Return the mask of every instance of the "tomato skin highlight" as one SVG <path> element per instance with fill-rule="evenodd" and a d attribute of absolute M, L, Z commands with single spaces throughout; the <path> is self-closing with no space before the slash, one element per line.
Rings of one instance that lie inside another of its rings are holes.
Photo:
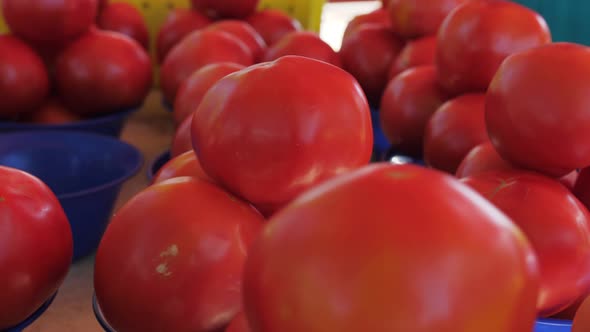
<path fill-rule="evenodd" d="M 170 179 L 187 176 L 194 177 L 205 180 L 212 181 L 202 168 L 198 160 L 194 151 L 190 150 L 172 159 L 162 167 L 154 177 L 152 184 L 163 182 Z"/>

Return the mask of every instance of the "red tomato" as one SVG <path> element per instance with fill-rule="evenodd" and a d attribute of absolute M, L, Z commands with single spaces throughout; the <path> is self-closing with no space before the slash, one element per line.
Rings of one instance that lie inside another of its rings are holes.
<path fill-rule="evenodd" d="M 171 150 L 171 157 L 174 158 L 179 156 L 188 151 L 192 151 L 193 147 L 191 137 L 191 132 L 192 116 L 188 116 L 181 124 L 176 130 L 175 134 L 172 141 Z"/>
<path fill-rule="evenodd" d="M 564 43 L 556 43 L 513 55 L 506 60 L 498 71 L 488 91 L 486 105 L 486 121 L 491 140 L 504 158 L 517 165 L 555 176 L 562 176 L 576 169 L 590 165 L 590 123 L 587 116 L 588 105 L 590 97 L 585 91 L 590 88 L 590 49 L 580 45 Z M 557 63 L 568 63 L 563 68 L 554 65 Z"/>
<path fill-rule="evenodd" d="M 346 28 L 344 33 L 343 38 L 345 38 L 352 32 L 359 27 L 368 24 L 375 24 L 391 28 L 391 22 L 390 17 L 388 11 L 382 8 L 366 14 L 362 14 L 354 17 L 348 24 Z"/>
<path fill-rule="evenodd" d="M 476 146 L 489 140 L 486 130 L 484 113 L 485 103 L 485 94 L 472 94 L 458 97 L 443 104 L 434 114 L 430 119 L 425 130 L 424 145 L 424 157 L 425 161 L 429 166 L 454 174 L 462 161 L 469 152 Z"/>
<path fill-rule="evenodd" d="M 187 9 L 173 9 L 168 15 L 165 21 L 158 32 L 156 41 L 157 57 L 159 63 L 162 63 L 171 49 L 178 44 L 181 40 L 192 32 L 203 28 L 210 24 L 211 20 L 204 15 L 196 11 Z"/>
<path fill-rule="evenodd" d="M 5 119 L 13 118 L 23 114 L 32 112 L 42 104 L 49 92 L 49 79 L 47 71 L 41 58 L 28 46 L 25 43 L 14 37 L 9 35 L 0 35 L 0 118 Z"/>
<path fill-rule="evenodd" d="M 108 0 L 98 0 L 98 12 L 99 14 L 109 5 L 110 1 Z"/>
<path fill-rule="evenodd" d="M 561 183 L 569 189 L 572 191 L 577 181 L 579 174 L 578 170 L 575 170 L 564 176 L 559 179 L 560 183 Z"/>
<path fill-rule="evenodd" d="M 590 168 L 583 168 L 579 175 L 574 186 L 573 192 L 578 199 L 590 210 Z"/>
<path fill-rule="evenodd" d="M 210 30 L 220 30 L 231 34 L 242 41 L 252 52 L 254 60 L 257 61 L 262 55 L 267 46 L 266 43 L 262 37 L 251 25 L 246 22 L 238 20 L 222 20 L 210 25 L 207 29 Z"/>
<path fill-rule="evenodd" d="M 407 69 L 414 67 L 425 65 L 434 65 L 436 56 L 436 45 L 437 41 L 436 37 L 425 37 L 423 38 L 414 40 L 407 43 L 389 69 L 389 79 L 392 79 L 400 73 Z"/>
<path fill-rule="evenodd" d="M 208 175 L 204 171 L 201 166 L 199 160 L 198 160 L 194 151 L 190 150 L 174 158 L 164 165 L 155 176 L 152 182 L 154 184 L 159 183 L 174 178 L 187 176 L 194 177 L 205 180 L 211 181 Z"/>
<path fill-rule="evenodd" d="M 342 47 L 340 53 L 344 68 L 354 76 L 358 80 L 364 91 L 371 105 L 378 105 L 380 101 L 382 94 L 388 82 L 388 72 L 392 62 L 394 61 L 403 47 L 403 43 L 393 34 L 389 28 L 379 25 L 371 25 L 369 24 L 360 26 L 349 34 L 343 41 Z"/>
<path fill-rule="evenodd" d="M 97 251 L 95 267 L 94 284 L 98 301 L 106 319 L 116 331 L 137 332 L 187 331 L 215 331 L 225 327 L 236 314 L 241 311 L 241 274 L 250 243 L 258 234 L 263 221 L 262 216 L 250 206 L 204 180 L 186 177 L 166 181 L 149 187 L 133 198 L 117 212 L 110 223 Z"/>
<path fill-rule="evenodd" d="M 242 312 L 236 316 L 232 321 L 231 323 L 225 331 L 226 332 L 251 332 L 244 312 Z"/>
<path fill-rule="evenodd" d="M 7 24 L 12 32 L 16 35 L 35 45 L 40 45 L 61 44 L 74 39 L 86 33 L 90 27 L 94 22 L 97 15 L 97 0 L 62 0 L 58 1 L 52 0 L 2 0 L 1 2 L 3 15 Z"/>
<path fill-rule="evenodd" d="M 575 302 L 567 308 L 564 310 L 557 314 L 552 316 L 551 318 L 563 320 L 569 320 L 569 321 L 573 320 L 577 311 L 578 310 L 585 299 L 585 297 L 582 297 Z"/>
<path fill-rule="evenodd" d="M 546 44 L 551 42 L 551 35 L 544 19 L 534 11 L 511 1 L 497 0 L 483 0 L 479 1 L 469 1 L 459 7 L 448 16 L 443 23 L 438 33 L 437 65 L 439 70 L 440 81 L 444 88 L 454 94 L 458 94 L 470 92 L 485 92 L 499 66 L 506 57 L 514 53 Z"/>
<path fill-rule="evenodd" d="M 226 76 L 209 90 L 193 117 L 192 132 L 193 145 L 206 172 L 215 180 L 231 191 L 251 202 L 265 214 L 274 212 L 305 190 L 327 179 L 368 163 L 371 155 L 373 139 L 369 107 L 360 87 L 351 75 L 336 67 L 317 60 L 296 56 L 286 56 L 276 61 L 253 66 L 248 69 Z M 346 147 L 346 153 L 342 153 L 342 147 Z"/>
<path fill-rule="evenodd" d="M 51 98 L 40 108 L 31 114 L 31 122 L 35 123 L 44 124 L 63 124 L 81 121 L 82 117 L 75 113 L 69 110 L 56 98 Z"/>
<path fill-rule="evenodd" d="M 218 18 L 235 18 L 240 19 L 248 17 L 255 12 L 259 4 L 259 0 L 191 0 L 192 7 L 206 13 L 209 17 Z"/>
<path fill-rule="evenodd" d="M 270 46 L 281 39 L 285 35 L 291 32 L 304 30 L 301 23 L 296 19 L 282 11 L 277 9 L 264 9 L 266 10 L 259 11 L 247 18 L 247 22 L 262 36 L 268 46 Z"/>
<path fill-rule="evenodd" d="M 467 0 L 439 0 L 435 1 L 429 0 L 390 0 L 388 5 L 393 31 L 400 36 L 404 38 L 411 39 L 431 35 L 436 33 L 446 16 L 455 8 Z"/>
<path fill-rule="evenodd" d="M 163 63 L 160 72 L 162 90 L 167 101 L 174 101 L 179 87 L 192 73 L 206 65 L 219 62 L 232 62 L 246 66 L 253 64 L 253 57 L 251 52 L 245 44 L 231 34 L 221 31 L 203 30 L 205 31 L 195 31 L 186 37 L 170 51 Z"/>
<path fill-rule="evenodd" d="M 68 220 L 59 202 L 54 194 L 45 184 L 35 177 L 27 173 L 14 169 L 0 166 L 0 257 L 0 330 L 4 330 L 25 320 L 56 292 L 66 276 L 71 263 L 73 252 L 72 234 Z"/>
<path fill-rule="evenodd" d="M 64 50 L 57 59 L 56 72 L 56 81 L 61 98 L 70 109 L 80 114 L 89 115 L 109 113 L 140 106 L 152 87 L 152 68 L 149 56 L 145 50 L 136 42 L 132 39 L 119 33 L 104 31 L 90 32 Z"/>
<path fill-rule="evenodd" d="M 510 164 L 510 163 L 501 158 L 491 142 L 487 141 L 476 146 L 468 153 L 459 166 L 455 175 L 459 178 L 462 178 L 494 170 L 512 170 L 516 168 Z"/>
<path fill-rule="evenodd" d="M 218 81 L 229 74 L 247 68 L 239 64 L 228 62 L 221 62 L 207 65 L 196 71 L 180 85 L 175 101 L 173 114 L 176 124 L 179 125 L 190 115 L 194 113 L 198 107 L 207 91 Z"/>
<path fill-rule="evenodd" d="M 342 66 L 339 54 L 334 51 L 331 46 L 321 39 L 316 33 L 305 31 L 296 31 L 286 35 L 280 40 L 266 50 L 265 54 L 261 61 L 273 61 L 281 57 L 288 55 L 297 55 L 323 61 L 339 67 Z"/>
<path fill-rule="evenodd" d="M 462 180 L 483 195 L 511 218 L 523 231 L 531 242 L 539 260 L 541 275 L 541 287 L 537 307 L 541 316 L 549 316 L 563 310 L 577 300 L 580 295 L 590 289 L 590 229 L 588 224 L 590 215 L 569 190 L 555 180 L 531 172 L 517 171 L 492 171 L 468 177 Z"/>
<path fill-rule="evenodd" d="M 381 101 L 380 112 L 381 127 L 384 133 L 395 149 L 402 154 L 418 158 L 423 156 L 423 144 L 424 131 L 431 116 L 448 98 L 444 92 L 439 88 L 437 81 L 436 68 L 432 66 L 420 66 L 405 71 L 393 79 L 386 88 Z"/>
<path fill-rule="evenodd" d="M 588 297 L 582 304 L 579 308 L 576 314 L 574 319 L 572 328 L 572 332 L 586 332 L 590 331 L 590 297 Z"/>
<path fill-rule="evenodd" d="M 98 27 L 102 29 L 122 33 L 135 40 L 147 50 L 149 50 L 149 30 L 141 12 L 134 6 L 128 3 L 120 2 L 118 3 L 113 3 L 106 6 L 99 16 L 97 22 Z"/>
<path fill-rule="evenodd" d="M 538 267 L 532 248 L 521 232 L 507 217 L 477 194 L 451 177 L 436 171 L 412 165 L 395 166 L 386 163 L 371 166 L 343 176 L 310 190 L 272 218 L 251 249 L 244 273 L 244 307 L 252 330 L 258 332 L 357 332 L 361 331 L 448 332 L 467 331 L 490 332 L 531 332 L 536 315 L 535 306 L 538 293 Z"/>

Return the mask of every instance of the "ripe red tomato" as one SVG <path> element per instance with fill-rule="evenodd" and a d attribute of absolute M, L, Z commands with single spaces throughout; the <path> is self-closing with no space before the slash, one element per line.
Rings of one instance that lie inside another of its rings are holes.
<path fill-rule="evenodd" d="M 435 65 L 436 51 L 436 46 L 437 40 L 435 36 L 431 36 L 410 41 L 407 43 L 389 69 L 389 78 L 390 80 L 405 70 L 410 68 L 425 65 Z"/>
<path fill-rule="evenodd" d="M 388 82 L 388 72 L 392 62 L 394 61 L 403 47 L 402 41 L 397 38 L 389 28 L 379 25 L 372 25 L 369 24 L 360 26 L 349 34 L 343 41 L 340 53 L 344 68 L 354 76 L 358 80 L 364 91 L 371 105 L 378 105 L 380 101 L 382 94 Z"/>
<path fill-rule="evenodd" d="M 120 2 L 107 5 L 101 12 L 97 20 L 98 27 L 102 29 L 122 33 L 135 40 L 147 50 L 149 50 L 149 33 L 147 25 L 141 12 L 134 6 L 128 3 Z"/>
<path fill-rule="evenodd" d="M 559 179 L 560 183 L 561 183 L 568 188 L 568 189 L 573 190 L 578 178 L 580 174 L 578 170 L 575 170 L 571 172 L 564 176 Z"/>
<path fill-rule="evenodd" d="M 242 19 L 249 16 L 255 12 L 259 4 L 259 0 L 191 0 L 192 7 L 206 13 L 209 17 L 218 18 L 233 18 Z"/>
<path fill-rule="evenodd" d="M 266 10 L 258 11 L 247 18 L 247 22 L 262 36 L 268 46 L 270 46 L 281 39 L 285 35 L 294 31 L 299 31 L 303 30 L 301 23 L 296 19 L 282 11 L 277 9 L 264 9 Z"/>
<path fill-rule="evenodd" d="M 511 1 L 499 0 L 484 0 L 480 1 L 469 1 L 454 10 L 444 21 L 438 33 L 437 65 L 439 70 L 440 81 L 444 88 L 454 94 L 458 94 L 470 92 L 485 92 L 499 66 L 506 57 L 514 53 L 546 44 L 551 43 L 551 35 L 545 20 L 538 14 L 532 10 Z"/>
<path fill-rule="evenodd" d="M 361 331 L 448 332 L 467 331 L 490 332 L 517 332 L 532 331 L 539 283 L 538 268 L 532 248 L 521 232 L 507 217 L 477 194 L 451 177 L 436 171 L 412 165 L 393 165 L 382 163 L 345 175 L 310 190 L 272 218 L 251 249 L 244 272 L 244 307 L 253 332 L 357 332 Z"/>
<path fill-rule="evenodd" d="M 140 106 L 152 87 L 152 68 L 150 58 L 146 51 L 134 40 L 124 35 L 118 33 L 105 31 L 95 31 L 87 34 L 66 48 L 57 59 L 56 70 L 56 81 L 60 97 L 71 110 L 79 114 L 89 115 L 109 113 Z"/>
<path fill-rule="evenodd" d="M 86 33 L 95 20 L 98 6 L 97 0 L 62 0 L 58 1 L 52 0 L 2 0 L 1 4 L 4 18 L 12 33 L 22 38 L 35 45 L 39 45 L 62 44 L 72 40 Z"/>
<path fill-rule="evenodd" d="M 105 8 L 109 5 L 110 1 L 108 0 L 98 0 L 98 13 L 100 14 L 104 8 Z"/>
<path fill-rule="evenodd" d="M 555 43 L 513 55 L 503 63 L 489 88 L 486 104 L 486 120 L 490 138 L 502 156 L 514 164 L 556 176 L 561 176 L 579 168 L 590 166 L 590 123 L 587 119 L 587 113 L 590 96 L 585 91 L 590 88 L 590 49 L 580 45 L 564 43 Z M 557 63 L 568 63 L 562 68 L 554 65 Z"/>
<path fill-rule="evenodd" d="M 590 331 L 590 297 L 588 297 L 582 304 L 577 311 L 574 319 L 572 328 L 572 332 L 586 332 Z"/>
<path fill-rule="evenodd" d="M 455 175 L 459 178 L 462 178 L 474 175 L 477 175 L 484 172 L 495 170 L 511 170 L 516 169 L 510 163 L 501 158 L 491 142 L 487 141 L 476 146 L 468 153 L 459 166 Z"/>
<path fill-rule="evenodd" d="M 173 114 L 176 125 L 180 125 L 190 114 L 191 116 L 198 107 L 207 91 L 222 78 L 232 73 L 247 68 L 239 64 L 228 62 L 220 62 L 207 65 L 196 71 L 180 85 L 175 101 Z"/>
<path fill-rule="evenodd" d="M 5 119 L 13 118 L 33 111 L 41 105 L 49 93 L 49 79 L 47 71 L 41 58 L 28 46 L 25 43 L 14 37 L 9 35 L 0 35 L 0 118 Z"/>
<path fill-rule="evenodd" d="M 573 192 L 578 199 L 590 210 L 590 168 L 585 168 L 581 170 L 574 186 Z"/>
<path fill-rule="evenodd" d="M 212 178 L 233 192 L 251 202 L 267 215 L 282 207 L 303 191 L 327 179 L 368 163 L 371 156 L 373 139 L 369 107 L 360 87 L 351 75 L 336 67 L 317 60 L 296 56 L 286 56 L 276 61 L 253 66 L 243 71 L 226 76 L 209 90 L 193 117 L 192 132 L 193 145 L 204 169 Z M 313 75 L 313 79 L 300 79 Z M 346 153 L 342 153 L 342 147 L 346 147 Z"/>
<path fill-rule="evenodd" d="M 581 294 L 590 290 L 590 238 L 589 215 L 585 207 L 575 198 L 571 192 L 557 181 L 532 172 L 516 171 L 492 171 L 468 177 L 462 180 L 483 195 L 513 220 L 530 240 L 539 260 L 541 275 L 541 289 L 537 305 L 540 316 L 546 317 L 561 311 L 577 300 Z"/>
<path fill-rule="evenodd" d="M 73 252 L 72 234 L 68 220 L 59 202 L 54 194 L 42 181 L 27 173 L 14 169 L 0 166 L 0 257 L 0 330 L 5 330 L 25 320 L 56 292 L 66 276 L 71 263 Z"/>
<path fill-rule="evenodd" d="M 181 40 L 192 32 L 203 28 L 207 26 L 211 23 L 210 19 L 201 13 L 193 10 L 185 9 L 173 9 L 168 15 L 165 21 L 158 32 L 156 42 L 156 50 L 158 62 L 162 63 L 171 49 L 178 44 Z"/>
<path fill-rule="evenodd" d="M 551 316 L 551 318 L 562 320 L 567 320 L 572 321 L 574 318 L 576 313 L 585 299 L 585 296 L 580 298 L 575 302 L 564 310 L 559 313 L 555 315 Z"/>
<path fill-rule="evenodd" d="M 359 15 L 354 17 L 348 24 L 346 28 L 344 33 L 343 38 L 345 38 L 353 31 L 359 27 L 366 24 L 375 24 L 390 28 L 391 24 L 390 15 L 386 9 L 381 8 L 369 13 Z"/>
<path fill-rule="evenodd" d="M 186 118 L 176 130 L 175 134 L 172 141 L 171 150 L 171 157 L 174 158 L 179 156 L 188 151 L 192 151 L 193 147 L 191 137 L 191 133 L 192 115 Z"/>
<path fill-rule="evenodd" d="M 160 72 L 162 90 L 167 101 L 174 101 L 179 87 L 192 73 L 206 65 L 219 62 L 232 62 L 246 66 L 253 64 L 253 56 L 249 48 L 237 38 L 230 34 L 222 31 L 202 30 L 204 31 L 195 31 L 186 37 L 170 51 L 163 63 Z"/>
<path fill-rule="evenodd" d="M 426 0 L 390 0 L 388 5 L 393 31 L 403 38 L 412 39 L 426 36 L 436 34 L 442 22 L 449 13 L 458 6 L 467 0 L 440 0 L 436 1 Z"/>
<path fill-rule="evenodd" d="M 424 157 L 426 164 L 435 168 L 454 174 L 456 173 L 458 167 L 467 154 L 476 146 L 489 140 L 486 130 L 485 121 L 485 94 L 471 94 L 458 97 L 447 102 L 440 107 L 429 120 L 425 130 L 424 147 Z"/>
<path fill-rule="evenodd" d="M 231 323 L 225 331 L 226 332 L 251 332 L 244 312 L 242 312 L 236 316 L 232 321 Z"/>
<path fill-rule="evenodd" d="M 190 150 L 172 159 L 161 168 L 155 176 L 152 182 L 154 184 L 159 183 L 174 178 L 186 176 L 194 177 L 205 180 L 212 181 L 202 168 L 198 159 L 194 151 Z"/>
<path fill-rule="evenodd" d="M 217 30 L 226 32 L 231 34 L 242 41 L 252 52 L 254 60 L 258 61 L 262 55 L 267 46 L 266 43 L 262 37 L 251 25 L 244 21 L 236 20 L 223 20 L 212 24 L 206 28 L 209 30 Z"/>
<path fill-rule="evenodd" d="M 250 206 L 210 183 L 196 178 L 182 177 L 150 186 L 133 198 L 117 212 L 110 223 L 97 251 L 95 267 L 94 283 L 97 299 L 106 319 L 116 331 L 139 332 L 183 331 L 216 331 L 225 327 L 236 314 L 241 311 L 241 278 L 243 266 L 251 242 L 258 234 L 264 218 Z"/>
<path fill-rule="evenodd" d="M 444 92 L 439 88 L 437 81 L 436 68 L 432 66 L 420 66 L 405 71 L 393 79 L 386 88 L 381 101 L 380 114 L 381 127 L 384 133 L 396 151 L 405 155 L 417 158 L 421 158 L 423 154 L 423 139 L 426 126 L 431 116 L 448 98 Z"/>
<path fill-rule="evenodd" d="M 31 114 L 31 122 L 35 123 L 44 124 L 63 124 L 75 122 L 83 120 L 81 116 L 67 109 L 59 99 L 55 98 L 50 98 L 43 106 Z"/>
<path fill-rule="evenodd" d="M 316 33 L 305 31 L 295 31 L 284 36 L 283 38 L 267 49 L 261 61 L 273 61 L 281 57 L 288 55 L 297 55 L 323 61 L 339 67 L 342 65 L 339 54 L 334 51 L 331 46 L 321 39 Z"/>

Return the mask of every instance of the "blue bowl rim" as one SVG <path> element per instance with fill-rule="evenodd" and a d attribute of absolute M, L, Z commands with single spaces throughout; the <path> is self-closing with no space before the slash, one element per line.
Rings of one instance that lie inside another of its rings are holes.
<path fill-rule="evenodd" d="M 98 322 L 103 329 L 107 332 L 115 332 L 114 330 L 108 323 L 103 315 L 99 305 L 98 300 L 95 293 L 94 293 L 92 297 L 92 306 L 95 317 Z"/>
<path fill-rule="evenodd" d="M 537 320 L 537 324 L 540 324 L 546 326 L 562 326 L 571 327 L 572 323 L 573 322 L 568 320 L 554 319 L 548 318 L 545 318 Z"/>
<path fill-rule="evenodd" d="M 57 296 L 58 292 L 56 292 L 45 302 L 30 316 L 25 320 L 17 325 L 9 328 L 4 331 L 7 332 L 15 332 L 23 330 L 35 322 L 39 318 L 40 318 L 45 311 L 49 308 L 54 301 Z"/>
<path fill-rule="evenodd" d="M 126 174 L 106 183 L 86 189 L 74 192 L 56 195 L 58 199 L 70 199 L 95 193 L 115 186 L 121 184 L 137 174 L 144 164 L 144 159 L 143 155 L 139 149 L 132 145 L 119 139 L 94 133 L 75 131 L 60 131 L 43 130 L 39 131 L 28 131 L 20 132 L 0 133 L 0 137 L 15 137 L 16 140 L 19 137 L 33 137 L 38 138 L 44 136 L 70 136 L 79 137 L 83 139 L 89 139 L 107 141 L 129 150 L 127 151 L 132 154 L 135 164 L 134 168 L 130 169 Z"/>
<path fill-rule="evenodd" d="M 4 129 L 13 128 L 21 130 L 32 129 L 37 129 L 41 130 L 46 129 L 58 129 L 79 128 L 92 127 L 111 122 L 118 119 L 125 118 L 138 111 L 141 107 L 132 108 L 93 118 L 90 118 L 79 121 L 60 124 L 53 124 L 23 123 L 11 121 L 0 121 L 0 129 Z"/>

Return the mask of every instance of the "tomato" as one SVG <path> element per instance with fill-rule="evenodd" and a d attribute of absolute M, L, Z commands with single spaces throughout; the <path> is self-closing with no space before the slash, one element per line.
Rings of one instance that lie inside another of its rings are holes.
<path fill-rule="evenodd" d="M 42 60 L 32 49 L 23 42 L 13 36 L 7 35 L 0 35 L 0 118 L 5 119 L 13 118 L 33 111 L 41 105 L 49 93 L 49 80 L 48 73 Z"/>
<path fill-rule="evenodd" d="M 568 320 L 570 321 L 574 319 L 576 313 L 585 299 L 585 295 L 584 297 L 580 298 L 575 302 L 564 310 L 555 315 L 554 314 L 551 318 L 562 320 Z"/>
<path fill-rule="evenodd" d="M 205 180 L 210 180 L 209 176 L 204 172 L 194 151 L 190 150 L 177 156 L 164 165 L 155 176 L 152 183 L 159 183 L 174 178 L 186 176 L 194 177 Z"/>
<path fill-rule="evenodd" d="M 152 87 L 152 71 L 151 62 L 148 54 L 136 41 L 124 35 L 118 33 L 105 31 L 97 31 L 89 33 L 72 44 L 61 53 L 57 60 L 56 69 L 56 81 L 60 96 L 67 106 L 78 114 L 87 115 L 110 113 L 140 106 Z"/>
<path fill-rule="evenodd" d="M 214 180 L 254 205 L 267 215 L 279 209 L 305 190 L 325 180 L 368 163 L 371 156 L 373 139 L 369 106 L 358 84 L 351 75 L 337 67 L 312 59 L 296 56 L 286 56 L 273 62 L 256 65 L 242 71 L 228 75 L 211 88 L 194 114 L 192 126 L 192 141 L 203 168 Z M 341 153 L 344 146 L 347 153 Z"/>
<path fill-rule="evenodd" d="M 229 74 L 246 68 L 245 66 L 229 62 L 220 62 L 207 65 L 196 71 L 180 85 L 175 101 L 173 114 L 176 124 L 179 125 L 190 115 L 194 113 L 198 107 L 207 91 L 218 81 Z"/>
<path fill-rule="evenodd" d="M 590 168 L 584 168 L 580 172 L 572 191 L 579 200 L 590 210 Z"/>
<path fill-rule="evenodd" d="M 571 172 L 564 176 L 559 179 L 560 183 L 561 183 L 568 188 L 568 189 L 573 190 L 574 187 L 577 180 L 579 176 L 579 170 L 575 170 Z"/>
<path fill-rule="evenodd" d="M 277 9 L 267 9 L 257 12 L 248 17 L 246 20 L 263 38 L 268 46 L 272 45 L 290 32 L 303 30 L 301 23 L 296 19 L 282 11 Z"/>
<path fill-rule="evenodd" d="M 356 16 L 349 22 L 346 28 L 344 33 L 343 38 L 345 38 L 352 32 L 359 27 L 368 24 L 375 24 L 391 28 L 391 22 L 389 14 L 387 10 L 382 8 L 374 11 Z"/>
<path fill-rule="evenodd" d="M 590 290 L 590 228 L 588 224 L 590 216 L 584 206 L 575 198 L 571 192 L 557 181 L 532 172 L 516 171 L 496 171 L 478 174 L 461 180 L 483 195 L 513 220 L 523 231 L 530 240 L 539 260 L 541 275 L 541 288 L 537 306 L 541 316 L 549 316 L 559 312 L 576 301 L 581 294 Z"/>
<path fill-rule="evenodd" d="M 489 88 L 486 104 L 486 120 L 490 138 L 502 156 L 514 164 L 551 175 L 562 176 L 576 169 L 585 167 L 590 165 L 590 124 L 587 119 L 587 106 L 590 101 L 590 96 L 585 91 L 590 88 L 590 49 L 580 45 L 564 43 L 556 43 L 513 55 L 507 59 L 500 68 Z M 566 60 L 568 65 L 562 68 L 554 65 Z"/>
<path fill-rule="evenodd" d="M 422 157 L 424 131 L 431 116 L 448 98 L 438 86 L 435 66 L 420 66 L 405 71 L 393 79 L 386 88 L 381 101 L 380 116 L 381 127 L 384 133 L 396 151 L 405 155 L 418 158 Z"/>
<path fill-rule="evenodd" d="M 470 151 L 465 157 L 457 169 L 456 174 L 457 178 L 462 178 L 494 170 L 512 170 L 516 168 L 503 159 L 498 153 L 491 142 L 487 141 L 474 147 Z"/>
<path fill-rule="evenodd" d="M 296 31 L 286 35 L 280 40 L 266 50 L 262 61 L 273 61 L 281 57 L 288 55 L 296 55 L 303 56 L 326 62 L 339 67 L 341 66 L 341 61 L 338 53 L 333 50 L 331 46 L 321 39 L 316 33 L 305 31 Z"/>
<path fill-rule="evenodd" d="M 181 124 L 176 130 L 175 134 L 172 141 L 171 150 L 171 157 L 174 158 L 179 156 L 188 151 L 192 151 L 193 147 L 191 137 L 191 132 L 192 116 L 188 116 Z"/>
<path fill-rule="evenodd" d="M 209 17 L 218 18 L 235 18 L 240 19 L 248 17 L 255 12 L 259 4 L 259 0 L 191 0 L 192 7 L 206 13 Z"/>
<path fill-rule="evenodd" d="M 432 167 L 454 174 L 462 161 L 472 148 L 489 140 L 486 130 L 484 113 L 485 103 L 485 95 L 481 94 L 471 94 L 458 97 L 449 101 L 444 104 L 433 114 L 429 120 L 425 130 L 424 145 L 424 157 L 426 164 Z"/>
<path fill-rule="evenodd" d="M 388 6 L 392 24 L 392 28 L 395 33 L 404 38 L 410 39 L 422 37 L 437 33 L 438 29 L 445 18 L 451 11 L 461 4 L 468 0 L 439 0 L 435 1 L 429 0 L 390 0 Z"/>
<path fill-rule="evenodd" d="M 192 73 L 206 65 L 218 62 L 232 62 L 246 66 L 253 64 L 253 56 L 249 48 L 237 38 L 230 34 L 222 31 L 202 30 L 204 31 L 195 31 L 186 37 L 170 51 L 163 63 L 160 72 L 162 90 L 167 101 L 174 101 L 179 87 Z"/>
<path fill-rule="evenodd" d="M 35 123 L 44 124 L 63 124 L 81 121 L 82 117 L 75 113 L 69 110 L 56 98 L 51 98 L 40 108 L 31 114 L 31 122 Z"/>
<path fill-rule="evenodd" d="M 192 32 L 203 28 L 207 26 L 211 23 L 211 20 L 203 14 L 193 10 L 177 8 L 171 11 L 168 15 L 165 21 L 160 28 L 157 35 L 156 44 L 156 50 L 158 62 L 162 63 L 171 49 L 178 44 L 181 40 Z"/>
<path fill-rule="evenodd" d="M 4 330 L 25 320 L 55 293 L 65 278 L 71 264 L 73 252 L 73 243 L 71 229 L 66 215 L 54 193 L 39 179 L 27 173 L 14 169 L 0 166 L 0 257 L 0 330 Z"/>
<path fill-rule="evenodd" d="M 263 221 L 262 216 L 250 206 L 204 180 L 187 177 L 182 177 L 153 185 L 141 192 L 124 205 L 112 219 L 96 253 L 94 284 L 98 302 L 107 321 L 116 331 L 135 332 L 190 331 L 214 331 L 225 327 L 236 314 L 241 311 L 241 276 L 245 259 L 251 242 L 258 234 Z"/>
<path fill-rule="evenodd" d="M 362 25 L 350 33 L 343 41 L 340 53 L 344 68 L 354 76 L 358 80 L 364 91 L 371 105 L 378 105 L 380 101 L 382 94 L 388 82 L 388 72 L 392 62 L 394 61 L 403 47 L 403 43 L 393 34 L 389 28 L 379 25 Z"/>
<path fill-rule="evenodd" d="M 539 283 L 538 268 L 532 248 L 521 232 L 507 217 L 477 194 L 451 177 L 440 172 L 412 165 L 393 165 L 382 163 L 342 176 L 310 190 L 272 218 L 250 250 L 244 273 L 244 308 L 253 332 L 357 332 L 361 331 L 448 332 L 467 331 L 490 332 L 515 332 L 532 331 Z"/>
<path fill-rule="evenodd" d="M 74 39 L 86 33 L 94 21 L 97 15 L 97 0 L 62 0 L 58 1 L 52 0 L 1 0 L 3 16 L 12 33 L 35 45 L 46 45 L 63 43 Z"/>
<path fill-rule="evenodd" d="M 576 314 L 574 319 L 572 328 L 572 332 L 586 332 L 590 330 L 590 297 L 588 297 L 582 304 L 579 308 Z"/>
<path fill-rule="evenodd" d="M 458 94 L 470 92 L 485 92 L 502 61 L 511 54 L 546 44 L 551 43 L 551 35 L 545 20 L 538 14 L 532 10 L 511 1 L 499 0 L 484 0 L 480 1 L 469 1 L 457 8 L 445 19 L 438 33 L 438 46 L 436 60 L 440 76 L 440 81 L 444 88 L 454 94 Z"/>
<path fill-rule="evenodd" d="M 233 35 L 245 43 L 252 52 L 254 60 L 257 61 L 262 55 L 267 46 L 266 43 L 262 37 L 251 25 L 246 22 L 238 20 L 221 20 L 207 27 L 208 30 L 217 30 L 224 31 Z"/>
<path fill-rule="evenodd" d="M 248 324 L 245 313 L 243 312 L 242 312 L 236 316 L 232 321 L 231 323 L 225 331 L 226 332 L 249 332 L 251 331 Z"/>
<path fill-rule="evenodd" d="M 109 5 L 110 1 L 111 0 L 98 0 L 98 12 L 99 14 Z"/>
<path fill-rule="evenodd" d="M 147 50 L 149 50 L 149 33 L 147 25 L 141 12 L 134 6 L 128 3 L 120 2 L 107 5 L 101 12 L 98 18 L 97 23 L 98 27 L 102 29 L 122 33 L 135 40 Z"/>
<path fill-rule="evenodd" d="M 395 61 L 392 62 L 389 71 L 389 79 L 392 79 L 400 73 L 407 69 L 414 67 L 425 65 L 435 65 L 436 49 L 436 45 L 437 41 L 436 37 L 431 36 L 413 40 L 408 42 L 399 54 Z"/>

